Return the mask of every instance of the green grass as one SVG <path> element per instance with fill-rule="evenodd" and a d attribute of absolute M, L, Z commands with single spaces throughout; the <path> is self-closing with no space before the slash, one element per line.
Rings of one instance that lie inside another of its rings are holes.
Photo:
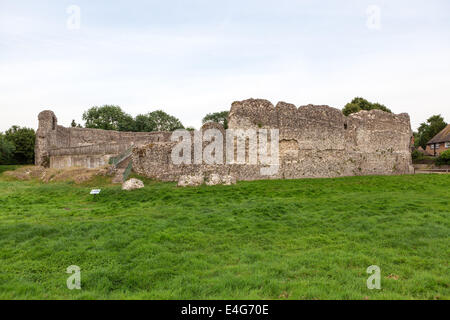
<path fill-rule="evenodd" d="M 6 171 L 10 171 L 15 170 L 20 167 L 22 166 L 20 165 L 0 165 L 0 174 Z"/>
<path fill-rule="evenodd" d="M 450 217 L 449 211 L 450 175 L 414 175 L 416 176 L 359 177 L 278 181 L 241 182 L 232 187 L 222 186 L 178 189 L 173 183 L 158 183 L 146 180 L 146 188 L 131 192 L 124 192 L 100 179 L 83 187 L 68 183 L 40 184 L 36 182 L 21 182 L 0 178 L 0 299 L 408 299 L 449 299 Z M 81 266 L 82 289 L 70 291 L 66 286 L 66 268 L 71 265 Z M 366 269 L 372 265 L 379 265 L 382 273 L 381 290 L 368 290 Z M 90 188 L 98 185 L 104 189 L 96 201 L 89 194 Z"/>

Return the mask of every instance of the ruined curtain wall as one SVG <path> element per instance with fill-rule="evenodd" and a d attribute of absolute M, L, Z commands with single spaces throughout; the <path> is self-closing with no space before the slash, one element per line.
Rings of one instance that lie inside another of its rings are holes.
<path fill-rule="evenodd" d="M 396 115 L 378 110 L 362 111 L 346 117 L 340 110 L 326 106 L 307 105 L 298 108 L 294 105 L 282 102 L 278 103 L 275 108 L 268 100 L 250 100 L 233 103 L 230 114 L 229 127 L 234 128 L 248 127 L 257 128 L 278 128 L 280 132 L 280 177 L 285 178 L 318 177 L 330 177 L 360 175 L 377 175 L 413 173 L 410 151 L 411 132 L 409 114 L 402 114 Z"/>
<path fill-rule="evenodd" d="M 98 167 L 107 164 L 110 157 L 115 156 L 134 146 L 139 146 L 147 144 L 151 142 L 166 141 L 170 138 L 170 133 L 166 132 L 122 132 L 105 130 L 82 128 L 66 128 L 57 124 L 57 119 L 52 111 L 44 111 L 39 114 L 39 128 L 37 132 L 36 143 L 36 165 L 50 166 L 56 168 L 61 168 L 77 166 L 92 168 Z"/>
<path fill-rule="evenodd" d="M 72 147 L 79 147 L 97 145 L 106 145 L 110 144 L 127 145 L 142 145 L 150 142 L 167 141 L 168 133 L 166 132 L 123 132 L 108 130 L 81 128 L 66 128 L 58 125 L 56 133 L 56 139 L 52 141 L 50 148 L 54 149 Z"/>
<path fill-rule="evenodd" d="M 171 163 L 171 151 L 176 143 L 157 143 L 135 148 L 133 152 L 133 167 L 136 172 L 149 177 L 166 181 L 175 181 L 182 175 L 192 175 L 216 173 L 223 175 L 233 175 L 239 180 L 284 179 L 349 176 L 360 175 L 384 175 L 412 173 L 410 149 L 411 130 L 409 116 L 405 114 L 396 115 L 378 110 L 364 111 L 345 117 L 340 110 L 326 106 L 318 106 L 310 105 L 297 108 L 295 105 L 281 102 L 275 107 L 267 100 L 252 99 L 232 103 L 229 118 L 229 129 L 279 129 L 279 156 L 280 168 L 276 174 L 269 176 L 261 175 L 261 164 L 251 165 L 226 164 L 220 165 L 175 165 Z M 201 129 L 206 130 L 209 125 Z"/>

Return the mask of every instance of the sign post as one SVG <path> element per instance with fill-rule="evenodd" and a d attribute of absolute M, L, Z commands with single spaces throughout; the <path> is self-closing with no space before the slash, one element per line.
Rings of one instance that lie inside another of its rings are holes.
<path fill-rule="evenodd" d="M 95 189 L 91 190 L 90 194 L 94 196 L 94 200 L 96 199 L 96 195 L 100 194 L 101 190 L 102 189 Z"/>

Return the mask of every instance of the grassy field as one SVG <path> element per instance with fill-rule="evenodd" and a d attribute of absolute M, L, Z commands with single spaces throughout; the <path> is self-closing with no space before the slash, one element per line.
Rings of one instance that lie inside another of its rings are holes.
<path fill-rule="evenodd" d="M 146 188 L 131 192 L 122 192 L 119 186 L 109 185 L 104 177 L 80 186 L 69 183 L 41 184 L 33 181 L 23 182 L 0 176 L 0 299 L 305 299 L 450 299 L 449 259 L 450 255 L 450 175 L 416 175 L 384 177 L 355 177 L 332 179 L 244 182 L 231 187 L 223 186 L 178 189 L 173 183 L 157 183 L 145 179 Z M 82 290 L 68 290 L 66 286 L 66 267 L 77 264 L 81 269 Z M 378 264 L 382 271 L 381 290 L 370 290 L 366 288 L 367 267 Z M 95 186 L 102 187 L 102 192 L 96 201 L 88 192 Z"/>
<path fill-rule="evenodd" d="M 14 170 L 22 166 L 18 165 L 0 165 L 0 174 L 6 171 L 9 171 Z"/>

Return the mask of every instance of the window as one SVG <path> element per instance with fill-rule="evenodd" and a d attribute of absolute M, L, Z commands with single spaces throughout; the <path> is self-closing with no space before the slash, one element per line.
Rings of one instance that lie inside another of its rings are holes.
<path fill-rule="evenodd" d="M 436 147 L 436 149 L 439 149 L 440 148 L 440 144 L 434 144 L 436 145 L 432 144 L 431 143 L 430 148 L 433 149 Z"/>
<path fill-rule="evenodd" d="M 450 148 L 450 142 L 446 142 L 445 144 L 445 148 Z"/>

